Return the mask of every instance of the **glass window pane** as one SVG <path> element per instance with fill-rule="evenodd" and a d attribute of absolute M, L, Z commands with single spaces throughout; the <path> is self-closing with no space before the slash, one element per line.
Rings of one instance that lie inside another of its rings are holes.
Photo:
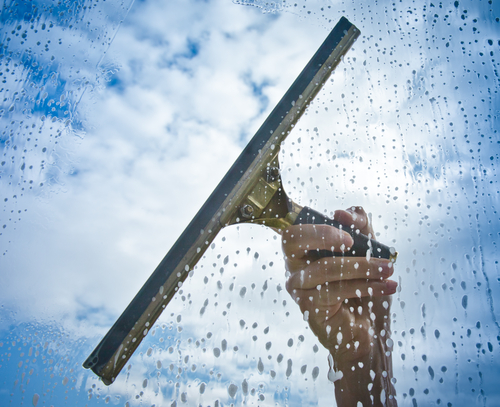
<path fill-rule="evenodd" d="M 385 346 L 393 344 L 392 367 L 398 405 L 496 405 L 500 334 L 497 318 L 500 281 L 496 256 L 498 236 L 498 56 L 500 49 L 498 5 L 491 1 L 404 2 L 316 1 L 277 2 L 219 0 L 211 2 L 7 2 L 2 10 L 0 118 L 2 124 L 0 170 L 2 201 L 0 312 L 0 404 L 171 405 L 333 405 L 335 396 L 328 359 L 329 353 L 309 327 L 310 315 L 303 313 L 287 291 L 281 236 L 265 226 L 245 224 L 223 228 L 113 384 L 106 387 L 93 372 L 81 368 L 84 361 L 141 287 L 342 15 L 362 33 L 281 147 L 279 156 L 283 189 L 293 201 L 333 218 L 336 210 L 363 205 L 372 222 L 376 239 L 399 251 L 391 279 L 399 284 L 388 311 L 392 333 L 383 331 Z"/>

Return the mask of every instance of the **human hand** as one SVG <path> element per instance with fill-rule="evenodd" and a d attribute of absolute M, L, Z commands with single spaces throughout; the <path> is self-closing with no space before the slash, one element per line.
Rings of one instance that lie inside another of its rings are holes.
<path fill-rule="evenodd" d="M 386 259 L 342 256 L 318 258 L 317 251 L 323 250 L 347 252 L 353 243 L 351 236 L 346 232 L 328 225 L 305 224 L 292 226 L 283 232 L 282 243 L 288 277 L 286 287 L 291 296 L 299 306 L 311 329 L 321 342 L 331 353 L 336 370 L 341 370 L 343 376 L 352 375 L 352 367 L 366 366 L 362 375 L 366 377 L 370 369 L 381 375 L 385 372 L 382 387 L 374 386 L 379 390 L 385 387 L 387 394 L 392 393 L 392 385 L 388 382 L 387 374 L 392 372 L 391 361 L 385 352 L 390 351 L 389 330 L 390 295 L 396 292 L 397 282 L 388 279 L 393 273 L 393 262 Z M 353 227 L 363 234 L 372 238 L 374 234 L 370 221 L 365 211 L 360 207 L 353 207 L 345 211 L 335 211 L 334 218 L 346 228 Z"/>

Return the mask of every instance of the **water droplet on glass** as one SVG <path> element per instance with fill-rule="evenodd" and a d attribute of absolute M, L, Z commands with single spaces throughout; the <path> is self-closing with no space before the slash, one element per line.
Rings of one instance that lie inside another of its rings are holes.
<path fill-rule="evenodd" d="M 261 358 L 259 357 L 258 365 L 257 366 L 258 370 L 262 375 L 262 373 L 264 369 L 264 365 Z"/>
<path fill-rule="evenodd" d="M 230 397 L 234 399 L 236 395 L 238 388 L 235 384 L 230 384 L 228 387 L 228 393 Z"/>
<path fill-rule="evenodd" d="M 462 307 L 465 309 L 467 309 L 468 303 L 468 296 L 466 295 L 465 294 L 462 298 Z"/>

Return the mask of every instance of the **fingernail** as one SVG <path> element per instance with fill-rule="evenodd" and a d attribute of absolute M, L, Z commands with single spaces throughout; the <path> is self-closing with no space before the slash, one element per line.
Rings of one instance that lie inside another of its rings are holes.
<path fill-rule="evenodd" d="M 350 234 L 344 231 L 342 231 L 342 235 L 341 237 L 343 241 L 343 243 L 340 248 L 342 251 L 342 252 L 350 250 L 354 243 L 354 241 Z"/>
<path fill-rule="evenodd" d="M 394 271 L 394 269 L 391 262 L 385 259 L 377 259 L 373 258 L 372 257 L 371 262 L 376 268 L 377 266 L 377 270 L 383 277 L 388 277 L 392 275 Z"/>
<path fill-rule="evenodd" d="M 387 288 L 385 292 L 385 294 L 392 294 L 396 292 L 396 287 L 397 289 L 398 283 L 395 281 L 391 280 L 387 280 L 385 283 Z"/>

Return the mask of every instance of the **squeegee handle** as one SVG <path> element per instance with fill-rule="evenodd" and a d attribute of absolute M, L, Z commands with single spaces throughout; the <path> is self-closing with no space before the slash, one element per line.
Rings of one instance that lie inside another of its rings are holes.
<path fill-rule="evenodd" d="M 299 214 L 294 224 L 296 225 L 303 224 L 314 224 L 321 225 L 326 224 L 345 231 L 350 234 L 353 239 L 354 243 L 350 250 L 343 252 L 332 252 L 328 250 L 319 250 L 317 254 L 319 258 L 337 256 L 364 257 L 368 255 L 371 257 L 388 259 L 392 260 L 396 259 L 397 253 L 393 247 L 389 247 L 367 236 L 360 233 L 355 229 L 341 224 L 337 221 L 327 217 L 316 211 L 308 207 L 304 207 Z"/>

